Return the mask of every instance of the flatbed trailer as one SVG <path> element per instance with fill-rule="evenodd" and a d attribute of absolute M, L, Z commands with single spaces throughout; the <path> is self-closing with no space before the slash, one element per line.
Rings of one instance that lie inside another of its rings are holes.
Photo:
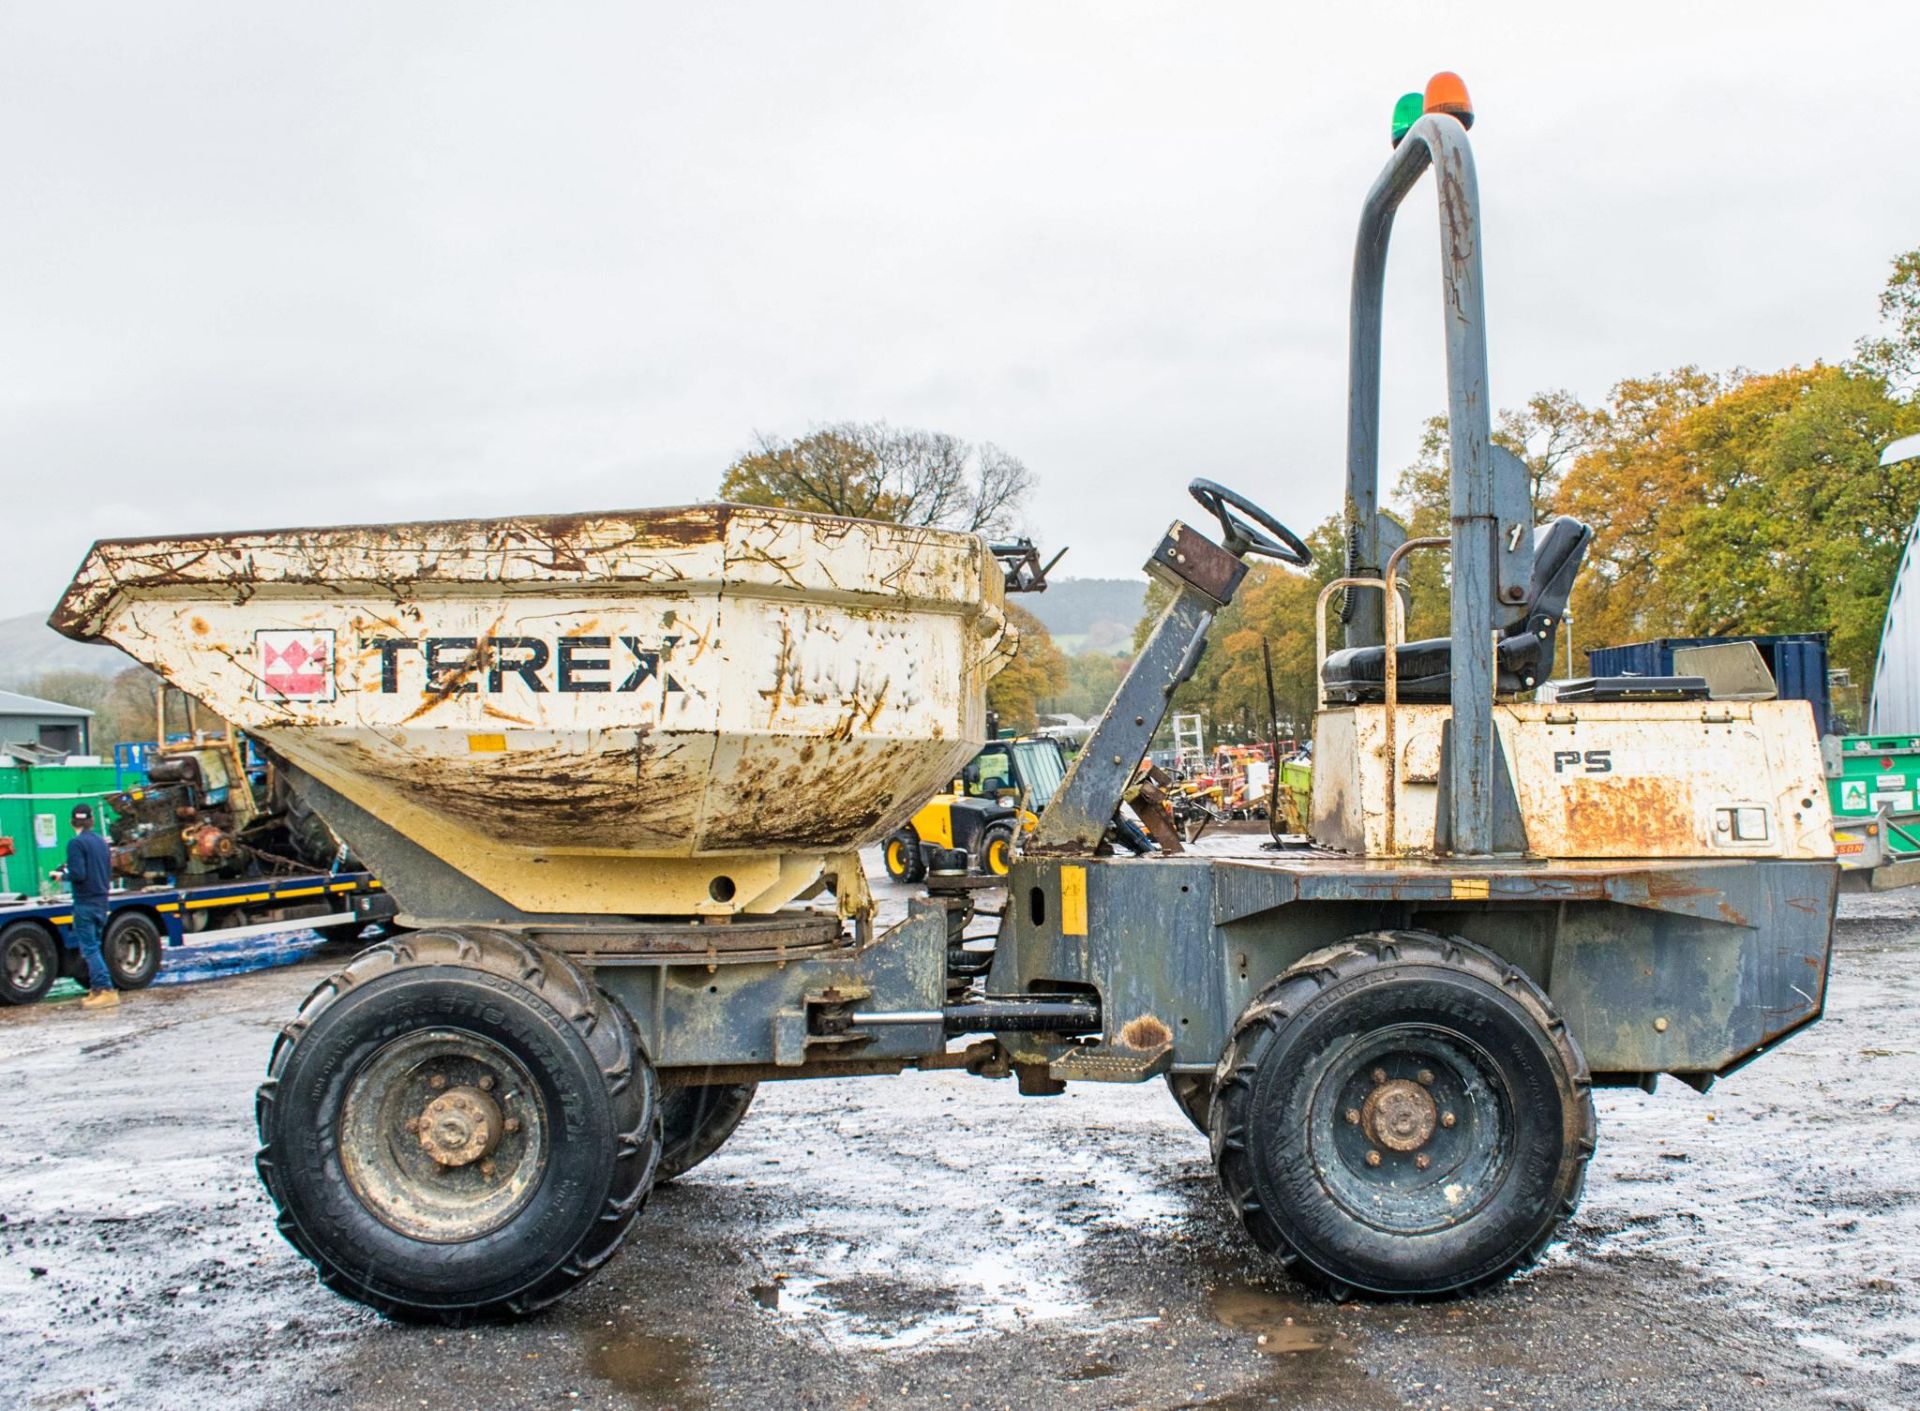
<path fill-rule="evenodd" d="M 351 871 L 230 880 L 201 884 L 116 891 L 109 898 L 109 919 L 102 943 L 117 988 L 140 989 L 151 983 L 160 966 L 163 949 L 215 937 L 233 940 L 297 929 L 346 930 L 353 934 L 394 914 L 394 903 L 370 871 Z M 29 1004 L 41 999 L 59 978 L 80 978 L 85 968 L 71 936 L 72 898 L 38 899 L 0 904 L 0 1004 Z"/>

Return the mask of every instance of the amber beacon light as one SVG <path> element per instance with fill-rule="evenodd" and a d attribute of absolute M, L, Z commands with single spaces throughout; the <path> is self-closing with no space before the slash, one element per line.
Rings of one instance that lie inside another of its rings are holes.
<path fill-rule="evenodd" d="M 1471 128 L 1475 118 L 1465 82 L 1455 73 L 1443 71 L 1432 76 L 1426 85 L 1424 97 L 1424 111 L 1429 114 L 1444 113 L 1453 116 L 1466 128 Z"/>

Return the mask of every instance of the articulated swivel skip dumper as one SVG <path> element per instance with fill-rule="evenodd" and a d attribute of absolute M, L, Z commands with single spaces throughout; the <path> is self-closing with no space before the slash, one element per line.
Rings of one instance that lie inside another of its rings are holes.
<path fill-rule="evenodd" d="M 1042 1096 L 1075 1081 L 1166 1081 L 1210 1141 L 1222 1187 L 1254 1239 L 1301 1278 L 1340 1295 L 1433 1296 L 1497 1281 L 1534 1260 L 1575 1207 L 1596 1136 L 1591 1088 L 1676 1077 L 1701 1089 L 1820 1015 L 1837 882 L 1817 741 L 1805 703 L 1635 699 L 1630 680 L 1533 701 L 1588 534 L 1570 519 L 1535 528 L 1523 468 L 1489 441 L 1477 194 L 1466 129 L 1452 112 L 1428 111 L 1401 140 L 1364 205 L 1353 286 L 1349 451 L 1350 561 L 1340 582 L 1343 648 L 1323 657 L 1310 847 L 1140 858 L 1106 856 L 1101 842 L 1135 768 L 1252 556 L 1306 564 L 1300 539 L 1238 495 L 1196 481 L 1220 541 L 1175 522 L 1148 565 L 1174 596 L 1013 869 L 990 963 L 956 943 L 970 915 L 964 894 L 933 892 L 880 932 L 854 850 L 889 835 L 982 744 L 984 685 L 1011 648 L 1000 569 L 974 536 L 736 506 L 99 544 L 53 619 L 70 637 L 113 642 L 248 730 L 385 882 L 414 930 L 363 952 L 318 988 L 277 1038 L 258 1101 L 259 1167 L 290 1239 L 333 1289 L 394 1315 L 445 1320 L 538 1309 L 586 1278 L 620 1247 L 655 1181 L 685 1170 L 724 1142 L 762 1081 L 962 1068 Z M 1394 210 L 1431 165 L 1439 197 L 1453 465 L 1451 538 L 1409 543 L 1377 504 L 1381 281 Z M 1402 645 L 1397 580 L 1408 552 L 1451 551 L 1451 636 Z"/>

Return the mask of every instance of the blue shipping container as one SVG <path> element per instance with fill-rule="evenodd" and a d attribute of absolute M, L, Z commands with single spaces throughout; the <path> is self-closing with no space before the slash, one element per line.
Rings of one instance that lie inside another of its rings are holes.
<path fill-rule="evenodd" d="M 1721 637 L 1673 637 L 1615 647 L 1588 649 L 1589 669 L 1594 676 L 1663 676 L 1673 674 L 1674 649 L 1742 641 L 1754 642 L 1775 680 L 1780 698 L 1810 701 L 1817 731 L 1823 735 L 1831 732 L 1827 634 L 1823 633 Z"/>

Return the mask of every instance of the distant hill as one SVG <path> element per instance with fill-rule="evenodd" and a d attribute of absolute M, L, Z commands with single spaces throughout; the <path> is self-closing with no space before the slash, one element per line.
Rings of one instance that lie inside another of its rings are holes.
<path fill-rule="evenodd" d="M 0 619 L 0 689 L 20 689 L 46 674 L 58 671 L 75 671 L 109 678 L 136 664 L 117 648 L 76 643 L 54 632 L 39 613 Z"/>
<path fill-rule="evenodd" d="M 1046 592 L 1024 596 L 1020 602 L 1043 623 L 1063 651 L 1130 652 L 1133 629 L 1143 611 L 1147 584 L 1144 577 L 1126 579 L 1098 578 L 1063 578 L 1051 580 Z"/>

